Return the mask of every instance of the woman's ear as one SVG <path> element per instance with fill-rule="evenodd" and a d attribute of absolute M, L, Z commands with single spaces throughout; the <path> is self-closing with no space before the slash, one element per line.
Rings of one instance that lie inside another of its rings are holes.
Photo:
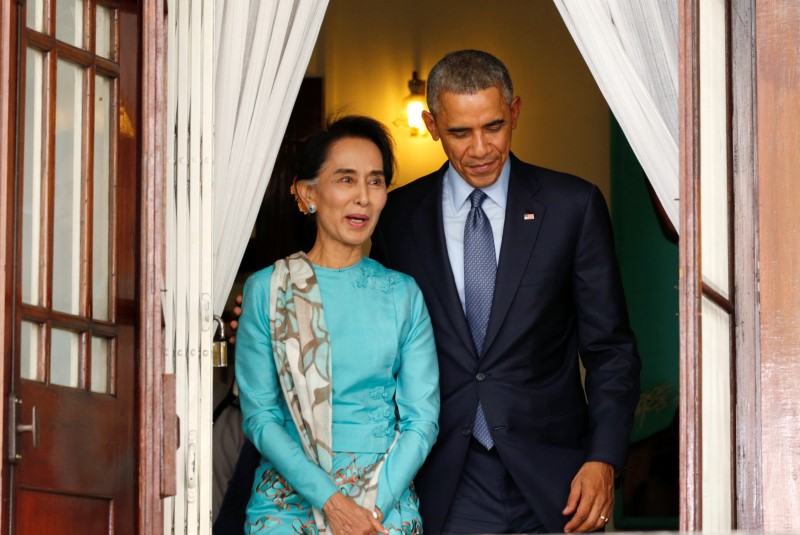
<path fill-rule="evenodd" d="M 314 205 L 316 204 L 315 200 L 316 200 L 315 196 L 316 192 L 314 186 L 305 181 L 297 182 L 297 190 L 298 194 L 307 206 Z"/>

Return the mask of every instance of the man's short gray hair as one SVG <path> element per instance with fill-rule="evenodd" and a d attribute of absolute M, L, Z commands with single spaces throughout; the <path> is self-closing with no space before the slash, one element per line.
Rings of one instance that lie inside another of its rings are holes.
<path fill-rule="evenodd" d="M 486 52 L 475 50 L 462 50 L 449 53 L 436 64 L 430 72 L 427 82 L 427 101 L 430 112 L 435 115 L 439 112 L 441 95 L 447 92 L 463 95 L 471 95 L 492 87 L 497 87 L 503 99 L 510 105 L 513 98 L 513 87 L 510 75 L 504 64 L 494 56 Z"/>

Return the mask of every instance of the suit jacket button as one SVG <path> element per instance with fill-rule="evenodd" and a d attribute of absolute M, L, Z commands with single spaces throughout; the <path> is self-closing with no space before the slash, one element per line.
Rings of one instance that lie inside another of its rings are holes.
<path fill-rule="evenodd" d="M 471 434 L 471 429 L 468 427 L 462 429 L 462 435 L 466 437 L 470 436 Z"/>
<path fill-rule="evenodd" d="M 484 372 L 478 372 L 475 377 L 478 381 L 482 381 L 486 379 L 486 374 L 482 373 Z"/>

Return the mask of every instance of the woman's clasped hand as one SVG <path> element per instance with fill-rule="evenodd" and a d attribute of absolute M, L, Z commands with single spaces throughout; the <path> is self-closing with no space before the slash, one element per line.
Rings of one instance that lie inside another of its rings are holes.
<path fill-rule="evenodd" d="M 388 534 L 388 532 L 381 523 L 382 516 L 377 509 L 374 513 L 360 506 L 350 499 L 336 492 L 326 503 L 323 509 L 331 529 L 335 535 L 371 535 L 375 533 Z"/>

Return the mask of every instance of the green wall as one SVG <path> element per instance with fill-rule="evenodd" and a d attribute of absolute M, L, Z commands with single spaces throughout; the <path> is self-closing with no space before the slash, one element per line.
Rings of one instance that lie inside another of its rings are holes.
<path fill-rule="evenodd" d="M 679 362 L 678 283 L 678 246 L 662 232 L 657 211 L 647 186 L 647 178 L 613 115 L 610 122 L 611 210 L 620 267 L 633 329 L 636 335 L 642 362 L 642 396 L 637 410 L 631 439 L 632 443 L 624 485 L 617 492 L 613 527 L 618 530 L 657 530 L 678 529 L 678 426 L 674 425 L 678 406 Z"/>
<path fill-rule="evenodd" d="M 642 397 L 637 412 L 632 441 L 637 441 L 665 428 L 671 423 L 678 405 L 678 364 L 679 342 L 678 305 L 678 245 L 667 238 L 659 225 L 657 212 L 647 187 L 646 176 L 616 121 L 612 115 L 610 140 L 611 160 L 611 197 L 612 217 L 622 277 L 628 303 L 632 327 L 636 335 L 642 362 Z"/>

